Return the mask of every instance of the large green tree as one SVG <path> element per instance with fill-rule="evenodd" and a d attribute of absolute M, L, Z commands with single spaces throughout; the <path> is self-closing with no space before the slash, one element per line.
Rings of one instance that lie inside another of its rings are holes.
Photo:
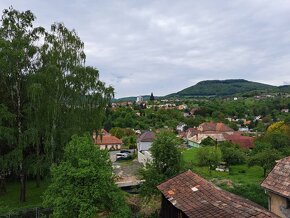
<path fill-rule="evenodd" d="M 156 187 L 158 184 L 166 179 L 171 177 L 179 173 L 181 169 L 181 153 L 178 147 L 180 142 L 174 133 L 167 131 L 162 131 L 157 134 L 156 138 L 154 141 L 150 150 L 153 159 L 152 163 L 148 163 L 148 165 L 140 172 L 145 180 L 145 184 L 142 184 L 141 190 L 142 194 L 150 196 L 151 195 L 158 193 Z"/>
<path fill-rule="evenodd" d="M 9 150 L 14 153 L 15 158 L 9 160 L 18 164 L 13 164 L 17 168 L 11 169 L 19 175 L 21 183 L 20 201 L 25 201 L 26 198 L 25 185 L 26 172 L 24 164 L 25 154 L 24 152 L 27 146 L 27 142 L 23 134 L 26 127 L 25 124 L 26 119 L 25 114 L 26 91 L 25 88 L 27 80 L 27 76 L 34 72 L 37 65 L 37 58 L 38 49 L 35 42 L 39 39 L 40 34 L 44 32 L 42 28 L 34 28 L 33 23 L 35 16 L 30 11 L 20 12 L 12 8 L 4 10 L 1 20 L 0 33 L 0 71 L 2 87 L 1 97 L 8 108 L 8 111 L 15 115 L 15 134 L 14 149 Z"/>
<path fill-rule="evenodd" d="M 106 151 L 102 151 L 93 144 L 91 138 L 87 136 L 80 137 L 74 136 L 65 148 L 64 156 L 59 165 L 54 165 L 51 170 L 52 174 L 52 182 L 45 193 L 44 204 L 53 208 L 53 213 L 54 217 L 95 217 L 97 213 L 107 211 L 111 217 L 130 217 L 130 212 L 123 195 L 118 187 L 114 183 L 114 179 L 112 173 L 112 166 Z"/>
<path fill-rule="evenodd" d="M 53 24 L 49 30 L 39 27 L 35 28 L 33 24 L 35 17 L 31 11 L 19 12 L 11 7 L 3 12 L 0 29 L 0 84 L 1 104 L 7 117 L 10 113 L 13 118 L 9 122 L 5 121 L 0 126 L 11 129 L 9 139 L 3 137 L 0 149 L 3 151 L 1 158 L 4 164 L 0 166 L 3 173 L 9 166 L 9 171 L 19 178 L 21 183 L 20 201 L 26 201 L 26 189 L 25 182 L 27 176 L 36 177 L 38 187 L 42 176 L 47 175 L 49 167 L 52 163 L 58 163 L 62 158 L 64 147 L 73 134 L 78 134 L 100 128 L 104 119 L 105 110 L 113 94 L 113 88 L 104 84 L 99 78 L 99 71 L 92 67 L 85 66 L 84 44 L 74 30 L 70 30 L 60 23 Z"/>

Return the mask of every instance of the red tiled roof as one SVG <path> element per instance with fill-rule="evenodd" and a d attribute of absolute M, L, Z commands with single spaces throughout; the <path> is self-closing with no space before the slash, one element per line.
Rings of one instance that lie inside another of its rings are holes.
<path fill-rule="evenodd" d="M 228 141 L 233 142 L 231 143 L 237 144 L 242 148 L 248 148 L 246 149 L 253 148 L 255 146 L 254 143 L 254 139 L 253 137 L 245 136 L 244 136 L 239 133 L 235 133 L 231 135 L 227 134 L 224 134 L 224 138 Z"/>
<path fill-rule="evenodd" d="M 278 161 L 276 165 L 268 175 L 266 179 L 262 182 L 261 186 L 266 189 L 283 196 L 287 198 L 290 198 L 290 156 L 288 156 Z"/>
<path fill-rule="evenodd" d="M 235 195 L 221 189 L 189 170 L 176 176 L 157 186 L 167 200 L 172 203 L 173 206 L 180 210 L 189 217 L 203 218 L 218 217 L 228 218 L 235 217 L 241 218 L 246 217 L 277 217 L 276 215 L 268 211 L 264 208 L 248 200 Z"/>
<path fill-rule="evenodd" d="M 146 131 L 148 132 L 144 132 L 143 135 L 142 133 L 138 139 L 138 142 L 153 142 L 153 141 L 155 138 L 155 133 L 151 131 Z"/>
<path fill-rule="evenodd" d="M 122 140 L 121 140 L 114 136 L 110 135 L 103 135 L 102 137 L 98 136 L 97 139 L 96 141 L 95 139 L 95 144 L 102 145 L 110 145 L 123 144 Z"/>
<path fill-rule="evenodd" d="M 203 132 L 208 131 L 226 132 L 233 132 L 235 131 L 223 123 L 207 122 L 205 123 L 203 123 L 198 127 L 201 128 Z"/>

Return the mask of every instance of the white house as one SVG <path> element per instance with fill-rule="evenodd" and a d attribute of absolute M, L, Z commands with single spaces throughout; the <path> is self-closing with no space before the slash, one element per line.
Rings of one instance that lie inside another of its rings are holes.
<path fill-rule="evenodd" d="M 155 133 L 150 131 L 147 131 L 140 135 L 137 142 L 138 156 L 138 162 L 143 164 L 144 165 L 148 162 L 152 161 L 152 157 L 150 151 L 151 146 L 155 138 Z"/>
<path fill-rule="evenodd" d="M 139 103 L 141 103 L 143 101 L 143 97 L 141 96 L 137 96 L 136 102 Z"/>

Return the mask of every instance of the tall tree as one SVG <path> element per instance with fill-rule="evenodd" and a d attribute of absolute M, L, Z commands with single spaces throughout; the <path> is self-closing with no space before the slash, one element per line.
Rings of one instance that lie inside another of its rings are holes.
<path fill-rule="evenodd" d="M 27 174 L 36 176 L 38 187 L 41 175 L 52 164 L 61 160 L 64 147 L 73 134 L 78 134 L 100 128 L 104 118 L 104 113 L 109 101 L 113 95 L 113 88 L 104 84 L 99 78 L 99 71 L 92 67 L 85 66 L 85 60 L 84 45 L 74 30 L 67 29 L 63 24 L 57 23 L 52 25 L 49 32 L 40 27 L 34 28 L 33 23 L 35 17 L 30 11 L 20 12 L 11 7 L 3 12 L 0 29 L 0 85 L 1 103 L 7 116 L 11 114 L 15 119 L 11 119 L 12 124 L 5 121 L 4 127 L 12 129 L 13 140 L 3 139 L 8 146 L 3 150 L 5 155 L 2 159 L 5 164 L 1 165 L 1 171 L 5 171 L 4 166 L 9 166 L 9 170 L 13 170 L 20 178 L 21 184 L 20 200 L 25 202 L 26 194 L 25 182 Z M 3 146 L 1 143 L 1 152 Z"/>
<path fill-rule="evenodd" d="M 112 166 L 107 152 L 101 150 L 95 146 L 89 136 L 77 137 L 75 135 L 65 148 L 64 157 L 60 164 L 52 166 L 52 182 L 46 191 L 44 201 L 45 205 L 53 208 L 53 213 L 54 217 L 95 217 L 98 212 L 108 211 L 111 217 L 130 217 L 129 209 L 125 202 L 124 197 L 119 188 L 114 183 L 112 172 Z"/>
<path fill-rule="evenodd" d="M 0 73 L 5 85 L 6 91 L 9 95 L 8 101 L 6 103 L 12 113 L 16 115 L 15 125 L 17 128 L 15 148 L 18 154 L 18 167 L 21 184 L 20 201 L 25 201 L 26 197 L 25 184 L 26 173 L 23 165 L 24 157 L 24 152 L 26 144 L 23 137 L 23 131 L 25 119 L 24 102 L 26 101 L 25 96 L 25 85 L 27 76 L 33 72 L 37 63 L 37 48 L 35 43 L 39 38 L 39 34 L 44 29 L 40 28 L 34 28 L 33 23 L 35 16 L 30 11 L 20 12 L 11 8 L 4 10 L 1 21 L 0 32 Z"/>
<path fill-rule="evenodd" d="M 181 153 L 177 146 L 180 142 L 172 132 L 167 131 L 163 131 L 159 133 L 154 141 L 150 150 L 152 155 L 153 161 L 146 166 L 147 167 L 140 172 L 145 180 L 145 182 L 141 188 L 142 194 L 147 195 L 153 195 L 157 193 L 156 185 L 168 178 L 169 178 L 179 173 L 181 169 Z"/>

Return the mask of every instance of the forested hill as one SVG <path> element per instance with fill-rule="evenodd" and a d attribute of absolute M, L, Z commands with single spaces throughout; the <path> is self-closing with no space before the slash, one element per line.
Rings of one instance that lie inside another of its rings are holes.
<path fill-rule="evenodd" d="M 243 94 L 255 91 L 277 91 L 282 90 L 282 87 L 279 87 L 266 84 L 249 81 L 241 79 L 232 79 L 228 80 L 210 80 L 202 81 L 193 86 L 187 88 L 180 91 L 179 92 L 168 95 L 167 97 L 175 97 L 173 96 L 179 97 L 202 96 L 228 96 L 240 94 Z"/>

